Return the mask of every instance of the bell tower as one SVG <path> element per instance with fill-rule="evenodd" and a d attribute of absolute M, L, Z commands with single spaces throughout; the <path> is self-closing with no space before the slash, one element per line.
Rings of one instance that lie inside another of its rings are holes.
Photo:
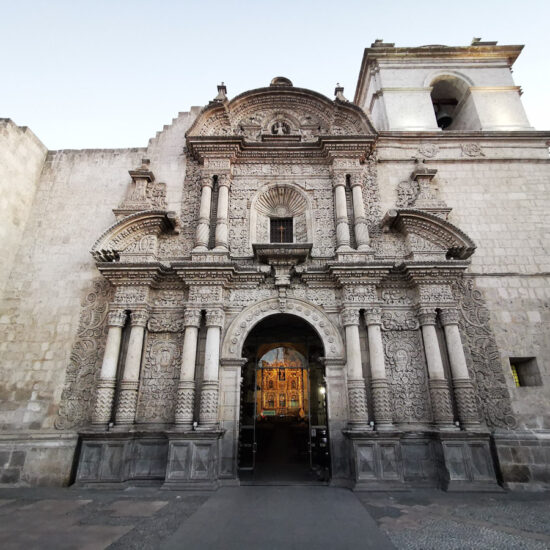
<path fill-rule="evenodd" d="M 409 48 L 397 48 L 394 44 L 377 40 L 365 50 L 358 81 L 354 102 L 370 114 L 375 125 L 379 131 L 510 131 L 532 130 L 520 99 L 521 89 L 513 81 L 511 68 L 524 46 L 512 45 L 497 46 L 497 42 L 487 42 L 475 37 L 470 46 L 456 47 L 433 45 Z"/>

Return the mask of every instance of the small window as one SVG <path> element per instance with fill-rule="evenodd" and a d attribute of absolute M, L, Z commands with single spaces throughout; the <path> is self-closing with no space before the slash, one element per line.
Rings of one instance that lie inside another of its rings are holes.
<path fill-rule="evenodd" d="M 512 373 L 516 386 L 516 387 L 537 386 L 541 386 L 542 382 L 535 357 L 509 358 Z"/>
<path fill-rule="evenodd" d="M 293 243 L 293 218 L 271 218 L 270 223 L 270 243 Z"/>

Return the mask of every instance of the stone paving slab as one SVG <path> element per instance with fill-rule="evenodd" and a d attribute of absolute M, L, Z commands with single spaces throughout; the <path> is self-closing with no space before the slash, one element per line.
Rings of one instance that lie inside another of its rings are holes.
<path fill-rule="evenodd" d="M 112 515 L 116 517 L 150 517 L 156 514 L 161 509 L 168 504 L 168 501 L 130 501 L 127 499 L 114 502 L 109 506 L 112 511 Z"/>
<path fill-rule="evenodd" d="M 496 549 L 503 550 L 541 550 L 550 548 L 550 493 L 482 495 L 472 493 L 458 494 L 418 490 L 407 493 L 360 493 L 359 499 L 398 549 L 409 550 L 492 550 Z"/>
<path fill-rule="evenodd" d="M 387 536 L 383 534 L 352 492 L 340 488 L 305 486 L 247 486 L 220 489 L 182 526 L 161 547 L 166 550 L 185 549 L 189 548 L 234 550 L 267 549 L 303 550 L 307 549 L 326 550 L 355 548 L 383 550 L 394 548 Z"/>

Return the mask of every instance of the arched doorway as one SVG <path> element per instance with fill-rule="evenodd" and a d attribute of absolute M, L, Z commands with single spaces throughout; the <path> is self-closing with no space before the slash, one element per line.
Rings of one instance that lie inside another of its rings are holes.
<path fill-rule="evenodd" d="M 326 393 L 323 364 L 320 359 L 324 356 L 323 343 L 311 325 L 299 317 L 287 314 L 276 314 L 265 318 L 253 328 L 244 342 L 242 354 L 247 360 L 242 371 L 241 404 L 239 428 L 239 476 L 242 482 L 254 482 L 263 483 L 328 481 L 330 474 L 330 463 Z"/>

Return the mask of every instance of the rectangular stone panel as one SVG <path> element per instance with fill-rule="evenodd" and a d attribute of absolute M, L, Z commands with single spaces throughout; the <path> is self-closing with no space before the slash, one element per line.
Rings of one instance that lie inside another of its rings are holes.
<path fill-rule="evenodd" d="M 380 444 L 379 447 L 381 471 L 381 475 L 382 479 L 387 479 L 394 480 L 401 479 L 401 469 L 399 465 L 399 459 L 398 454 L 399 452 L 397 444 Z"/>
<path fill-rule="evenodd" d="M 376 479 L 377 475 L 376 461 L 375 448 L 374 444 L 356 444 L 356 476 L 358 480 Z"/>
<path fill-rule="evenodd" d="M 103 449 L 101 460 L 100 477 L 100 481 L 122 481 L 123 479 L 124 453 L 125 445 L 124 443 L 105 443 Z"/>
<path fill-rule="evenodd" d="M 83 443 L 77 477 L 78 481 L 99 481 L 99 471 L 101 462 L 102 448 L 102 443 Z"/>
<path fill-rule="evenodd" d="M 166 471 L 168 445 L 166 441 L 159 440 L 157 441 L 136 441 L 133 446 L 132 459 L 132 466 L 131 470 L 133 478 L 155 479 L 153 478 L 164 479 Z"/>
<path fill-rule="evenodd" d="M 473 480 L 478 481 L 493 480 L 495 476 L 492 464 L 492 460 L 489 447 L 486 443 L 473 443 L 468 446 L 472 457 L 471 464 L 471 469 Z"/>
<path fill-rule="evenodd" d="M 174 441 L 169 443 L 169 460 L 166 475 L 166 480 L 186 480 L 190 479 L 190 471 L 192 448 L 192 442 L 180 442 Z"/>
<path fill-rule="evenodd" d="M 433 480 L 435 477 L 434 458 L 432 450 L 429 442 L 423 442 L 421 443 L 405 443 L 401 445 L 401 450 L 403 458 L 404 481 L 424 481 Z"/>
<path fill-rule="evenodd" d="M 210 479 L 213 468 L 213 446 L 209 443 L 196 443 L 194 446 L 192 458 L 191 479 L 198 480 L 203 480 Z"/>
<path fill-rule="evenodd" d="M 464 481 L 469 479 L 466 463 L 465 451 L 463 443 L 444 443 L 443 445 L 446 465 L 448 470 L 451 481 Z"/>

